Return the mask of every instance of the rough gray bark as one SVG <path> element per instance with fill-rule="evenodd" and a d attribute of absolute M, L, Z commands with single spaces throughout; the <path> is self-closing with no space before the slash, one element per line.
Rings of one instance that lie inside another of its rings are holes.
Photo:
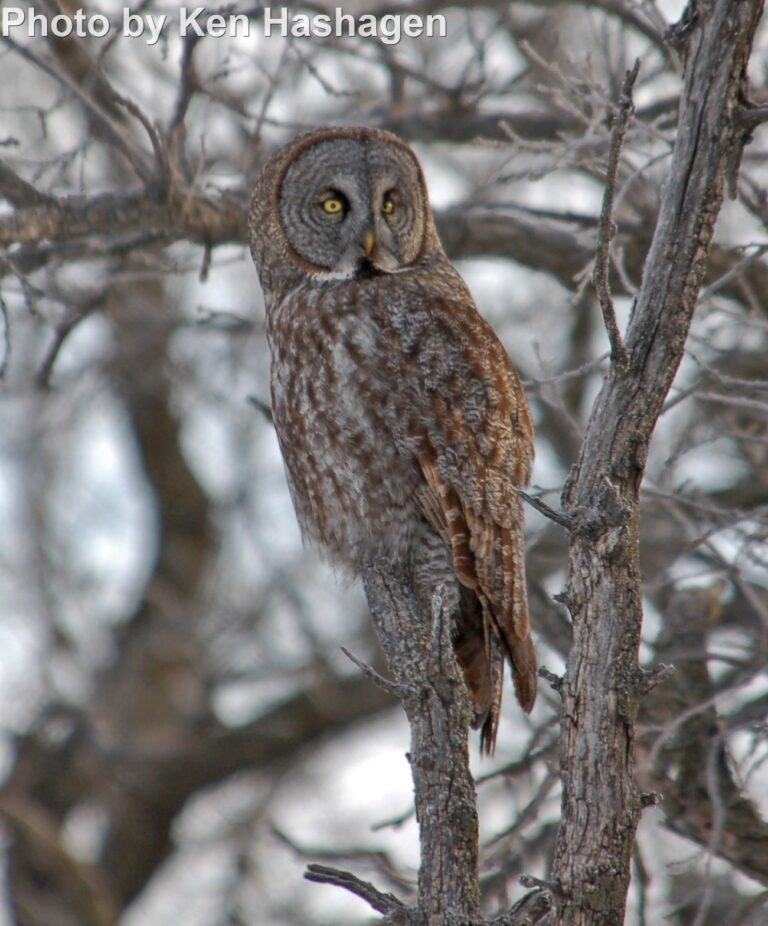
<path fill-rule="evenodd" d="M 478 866 L 478 822 L 474 779 L 469 769 L 468 729 L 471 711 L 451 640 L 451 615 L 444 612 L 439 588 L 435 590 L 431 615 L 421 612 L 408 570 L 385 562 L 369 563 L 362 576 L 377 636 L 396 681 L 387 681 L 363 663 L 350 656 L 370 679 L 400 699 L 411 727 L 410 761 L 421 851 L 416 905 L 409 906 L 392 894 L 386 894 L 347 871 L 320 865 L 309 865 L 305 877 L 312 881 L 337 885 L 365 900 L 385 918 L 385 922 L 405 926 L 528 926 L 545 921 L 551 910 L 550 894 L 537 887 L 503 916 L 489 922 L 480 916 L 480 886 Z"/>
<path fill-rule="evenodd" d="M 561 751 L 563 814 L 554 863 L 558 926 L 615 926 L 624 920 L 632 848 L 643 801 L 634 778 L 634 722 L 641 698 L 651 683 L 637 664 L 642 614 L 638 541 L 639 492 L 650 438 L 683 353 L 729 171 L 735 171 L 748 132 L 741 116 L 746 100 L 746 68 L 754 33 L 763 9 L 762 0 L 691 3 L 674 35 L 686 50 L 686 64 L 677 138 L 660 214 L 626 339 L 629 364 L 625 370 L 612 366 L 593 409 L 579 458 L 564 493 L 563 506 L 572 519 L 569 581 L 564 597 L 574 621 L 574 642 L 562 684 Z"/>
<path fill-rule="evenodd" d="M 308 880 L 337 885 L 365 900 L 391 924 L 407 926 L 528 926 L 545 921 L 552 908 L 549 893 L 538 888 L 527 895 L 507 914 L 490 922 L 481 918 L 478 861 L 478 821 L 475 786 L 469 767 L 468 740 L 469 704 L 451 641 L 451 615 L 444 612 L 439 589 L 435 592 L 431 615 L 421 612 L 408 571 L 386 562 L 369 563 L 362 576 L 377 635 L 396 681 L 389 682 L 351 656 L 367 676 L 400 699 L 411 727 L 411 748 L 408 755 L 414 784 L 415 805 L 420 837 L 420 861 L 417 902 L 411 907 L 392 894 L 383 892 L 349 872 L 322 865 L 310 864 L 305 875 Z"/>
<path fill-rule="evenodd" d="M 143 112 L 119 98 L 109 82 L 122 87 L 120 61 L 133 54 L 117 42 L 108 56 L 93 54 L 94 44 L 75 37 L 16 48 L 3 42 L 3 63 L 13 76 L 18 63 L 21 84 L 57 73 L 61 104 L 81 105 L 80 116 L 69 127 L 88 125 L 77 143 L 113 169 L 126 168 L 107 182 L 105 170 L 81 185 L 70 135 L 53 133 L 36 147 L 34 131 L 25 128 L 25 106 L 7 108 L 0 163 L 0 278 L 9 291 L 0 293 L 0 379 L 9 369 L 12 401 L 15 382 L 33 388 L 32 379 L 14 379 L 17 357 L 25 355 L 24 313 L 34 314 L 42 346 L 39 372 L 33 378 L 43 390 L 30 407 L 44 412 L 30 444 L 21 429 L 27 491 L 43 500 L 38 440 L 46 458 L 47 422 L 58 419 L 73 380 L 66 364 L 58 365 L 71 334 L 89 316 L 102 312 L 111 325 L 116 306 L 122 305 L 117 289 L 140 299 L 133 335 L 122 324 L 121 344 L 137 339 L 123 390 L 105 376 L 103 389 L 128 407 L 146 487 L 157 501 L 157 525 L 146 543 L 157 544 L 159 560 L 144 586 L 137 586 L 142 607 L 130 603 L 114 636 L 115 662 L 106 673 L 66 649 L 56 612 L 28 615 L 51 628 L 51 654 L 75 661 L 93 693 L 80 703 L 62 702 L 55 688 L 35 721 L 16 739 L 14 763 L 0 794 L 0 812 L 8 835 L 9 904 L 16 923 L 103 926 L 116 922 L 129 903 L 141 903 L 148 884 L 168 882 L 162 863 L 176 847 L 170 837 L 185 800 L 245 769 L 267 780 L 281 778 L 288 763 L 312 762 L 314 744 L 390 704 L 392 688 L 404 697 L 419 729 L 411 755 L 421 755 L 421 749 L 444 765 L 415 767 L 421 819 L 439 820 L 447 829 L 426 852 L 421 902 L 382 893 L 359 877 L 320 865 L 311 865 L 307 877 L 345 887 L 385 916 L 388 923 L 424 926 L 421 908 L 429 908 L 442 875 L 465 861 L 461 884 L 450 884 L 452 916 L 468 926 L 483 922 L 459 911 L 473 908 L 476 866 L 468 828 L 456 847 L 449 827 L 462 825 L 462 808 L 442 807 L 440 782 L 468 781 L 439 744 L 453 743 L 464 762 L 467 743 L 460 732 L 460 710 L 445 715 L 440 695 L 454 691 L 435 671 L 445 653 L 398 578 L 375 570 L 368 587 L 389 651 L 407 664 L 412 655 L 399 644 L 405 621 L 422 641 L 424 663 L 415 688 L 374 687 L 364 678 L 337 676 L 313 656 L 302 669 L 301 688 L 245 726 L 225 726 L 214 711 L 210 700 L 222 676 L 213 673 L 189 615 L 202 608 L 200 579 L 221 568 L 216 542 L 221 511 L 202 483 L 199 485 L 179 439 L 184 425 L 176 401 L 188 385 L 169 369 L 169 360 L 159 341 L 149 352 L 139 336 L 143 325 L 155 333 L 158 322 L 181 328 L 188 323 L 162 298 L 133 282 L 132 271 L 164 273 L 173 255 L 164 246 L 193 241 L 203 249 L 203 277 L 217 245 L 245 242 L 245 203 L 256 164 L 267 154 L 268 141 L 247 114 L 264 101 L 263 112 L 277 127 L 289 107 L 278 95 L 274 106 L 268 100 L 279 83 L 291 86 L 299 72 L 290 68 L 257 76 L 241 91 L 221 95 L 221 74 L 194 69 L 191 43 L 178 67 L 171 54 L 162 73 L 164 80 L 179 76 L 177 105 L 172 116 L 160 92 Z M 745 404 L 752 397 L 752 417 L 736 417 L 736 407 L 719 424 L 726 435 L 735 425 L 752 443 L 744 442 L 746 473 L 736 483 L 707 494 L 688 531 L 675 517 L 669 498 L 647 486 L 644 507 L 644 574 L 659 612 L 670 615 L 655 647 L 659 660 L 677 663 L 672 684 L 660 686 L 642 704 L 656 761 L 651 771 L 639 769 L 643 789 L 663 791 L 667 826 L 768 885 L 768 838 L 756 808 L 743 798 L 737 769 L 725 760 L 729 734 L 765 720 L 768 698 L 756 696 L 733 708 L 710 700 L 764 664 L 764 627 L 768 618 L 754 582 L 754 605 L 736 595 L 723 604 L 725 626 L 745 631 L 750 642 L 749 660 L 726 676 L 707 674 L 707 634 L 700 623 L 708 609 L 684 609 L 677 598 L 672 612 L 658 606 L 659 577 L 681 547 L 748 510 L 758 519 L 766 507 L 765 458 L 756 452 L 766 433 L 761 426 L 765 354 L 726 350 L 699 373 L 701 385 Z M 626 556 L 626 531 L 635 531 L 633 516 L 623 515 L 620 504 L 635 505 L 631 487 L 601 457 L 587 460 L 614 480 L 621 504 L 606 481 L 603 500 L 572 491 L 569 513 L 584 533 L 574 539 L 574 592 L 592 596 L 590 569 L 617 570 L 613 586 L 595 582 L 595 605 L 582 602 L 577 609 L 577 648 L 571 658 L 570 683 L 604 676 L 613 688 L 584 683 L 584 695 L 609 701 L 583 711 L 577 694 L 566 684 L 567 722 L 566 823 L 561 834 L 558 877 L 574 898 L 560 899 L 563 907 L 582 899 L 596 909 L 594 923 L 609 920 L 609 905 L 622 906 L 625 867 L 614 876 L 610 865 L 625 865 L 637 808 L 626 814 L 621 795 L 638 801 L 629 777 L 634 769 L 625 752 L 632 747 L 632 709 L 643 688 L 636 661 L 637 567 Z M 560 0 L 544 0 L 532 6 L 506 1 L 449 5 L 454 12 L 499 9 L 502 32 L 522 54 L 525 39 L 537 57 L 556 66 L 549 74 L 528 58 L 528 76 L 515 78 L 495 104 L 496 82 L 466 93 L 453 74 L 447 86 L 436 84 L 428 60 L 422 72 L 404 72 L 399 56 L 387 56 L 382 93 L 361 110 L 359 97 L 343 91 L 322 110 L 333 121 L 359 120 L 361 113 L 414 141 L 460 143 L 478 138 L 517 139 L 513 148 L 567 139 L 554 158 L 592 138 L 575 165 L 582 176 L 594 176 L 595 158 L 602 153 L 603 95 L 587 93 L 547 38 L 563 13 Z M 599 225 L 595 215 L 526 207 L 512 184 L 477 193 L 436 215 L 443 243 L 452 257 L 501 256 L 559 280 L 566 289 L 585 279 Z M 707 255 L 707 282 L 762 325 L 768 291 L 768 265 L 758 249 L 746 257 L 743 250 L 714 244 Z M 620 210 L 619 237 L 614 241 L 624 273 L 608 268 L 611 288 L 625 294 L 639 283 L 661 199 L 653 180 L 641 194 L 635 181 Z M 587 377 L 563 378 L 550 394 L 549 373 L 530 388 L 541 395 L 539 436 L 567 466 L 577 457 L 582 439 L 569 411 L 580 423 Z M 628 47 L 645 49 L 642 79 L 653 69 L 653 51 L 656 47 L 668 63 L 676 55 L 647 11 L 629 0 L 569 4 L 577 11 L 588 5 L 610 13 L 599 25 L 609 35 L 611 24 L 625 23 Z M 754 3 L 691 6 L 700 21 L 671 32 L 680 49 L 690 39 L 690 67 L 702 73 L 719 56 L 726 58 L 741 39 L 719 24 L 707 26 L 721 48 L 694 33 L 722 10 L 758 16 Z M 94 800 L 110 825 L 101 855 L 91 865 L 73 853 L 66 833 L 73 811 Z M 569 369 L 594 364 L 591 296 L 580 288 L 564 355 Z M 662 363 L 651 363 L 652 347 L 612 388 L 611 401 L 627 400 L 612 420 L 603 407 L 610 400 L 601 398 L 603 426 L 625 420 L 635 407 L 629 384 L 641 394 Z M 200 154 L 195 140 L 204 134 L 196 114 L 197 100 L 212 100 L 218 119 L 234 104 L 233 145 L 214 145 L 211 156 Z M 537 540 L 528 577 L 548 588 L 547 581 L 566 556 L 560 529 L 552 525 L 544 541 Z M 530 894 L 492 926 L 543 922 L 552 896 L 545 889 Z M 536 625 L 547 642 L 565 655 L 570 633 L 559 611 L 541 605 Z M 657 98 L 655 92 L 637 120 L 666 134 L 678 94 Z M 758 221 L 768 222 L 760 173 L 741 179 L 743 200 Z M 54 588 L 65 572 L 62 565 L 42 554 L 28 578 Z M 634 594 L 629 615 L 596 614 L 611 589 Z M 617 783 L 596 781 L 600 759 L 617 746 L 623 793 Z M 228 889 L 221 920 L 262 922 L 263 909 L 248 919 L 236 908 L 238 888 Z M 194 681 L 195 710 L 179 711 L 176 694 L 180 672 Z M 695 120 L 680 125 L 707 149 L 721 128 Z M 20 545 L 32 540 L 55 553 L 59 540 L 47 525 L 38 525 Z M 669 256 L 670 266 L 691 257 L 683 238 L 689 227 L 681 220 L 672 235 L 679 250 Z M 766 120 L 766 105 L 739 114 L 744 134 Z M 598 518 L 592 535 L 591 509 L 616 507 L 614 527 L 601 526 Z M 162 724 L 164 744 L 174 746 L 151 754 L 141 746 Z M 575 723 L 605 723 L 606 749 Z M 33 50 L 41 57 L 36 76 L 11 56 Z M 139 396 L 126 394 L 125 387 L 145 385 L 161 376 L 139 408 Z M 281 598 L 265 591 L 264 603 L 249 619 L 256 623 Z M 239 188 L 219 184 L 220 168 L 240 171 Z M 571 83 L 573 106 L 560 106 L 560 77 Z M 658 723 L 679 732 L 659 751 Z M 258 884 L 258 874 L 242 865 L 238 884 Z M 173 607 L 181 618 L 166 620 L 162 606 L 172 588 Z M 588 789 L 591 797 L 602 787 L 587 816 L 578 788 Z M 688 881 L 698 905 L 701 885 L 718 890 L 718 882 Z M 765 921 L 764 899 L 742 925 Z M 641 462 L 627 458 L 638 482 L 642 468 L 642 443 L 634 448 Z M 682 492 L 678 504 L 695 513 L 696 498 Z M 710 113 L 721 99 L 695 91 Z M 607 820 L 605 851 L 597 856 L 600 825 Z M 654 320 L 636 341 L 651 346 Z M 49 296 L 61 297 L 63 315 L 52 312 Z M 302 856 L 333 860 L 334 855 L 298 850 Z M 693 182 L 685 200 L 699 200 L 701 191 Z M 574 839 L 596 851 L 575 855 Z M 695 112 L 688 82 L 685 112 Z M 16 306 L 14 289 L 24 290 L 24 306 Z M 479 42 L 472 77 L 485 50 Z M 594 442 L 601 429 L 594 422 L 588 439 Z M 719 910 L 735 893 L 718 896 Z M 3 449 L 17 440 L 10 428 Z M 606 631 L 601 621 L 622 621 Z M 673 891 L 668 903 L 682 910 Z M 417 3 L 411 10 L 441 8 Z M 725 564 L 739 577 L 739 563 Z M 753 152 L 753 169 L 764 155 Z M 424 718 L 439 719 L 437 731 Z M 241 833 L 252 821 L 237 821 Z M 375 877 L 389 883 L 385 869 Z M 694 178 L 693 168 L 685 168 L 686 179 Z M 445 678 L 455 670 L 448 659 Z M 194 254 L 191 248 L 176 248 L 179 253 Z"/>
<path fill-rule="evenodd" d="M 335 884 L 365 899 L 376 910 L 386 915 L 386 922 L 406 926 L 478 926 L 485 922 L 479 915 L 480 896 L 478 866 L 478 822 L 474 782 L 469 767 L 468 742 L 469 704 L 451 641 L 451 615 L 443 612 L 439 588 L 433 601 L 433 613 L 425 616 L 419 608 L 408 573 L 383 562 L 370 564 L 363 573 L 364 586 L 378 636 L 396 681 L 389 683 L 361 664 L 366 674 L 400 698 L 411 727 L 411 749 L 408 756 L 411 766 L 421 849 L 417 904 L 410 908 L 391 894 L 384 894 L 348 872 L 311 864 L 306 875 L 310 880 Z M 551 908 L 547 894 L 536 889 L 504 917 L 493 921 L 493 926 L 528 926 L 543 921 Z"/>
<path fill-rule="evenodd" d="M 478 822 L 474 781 L 469 770 L 468 742 L 469 706 L 450 638 L 450 615 L 444 614 L 437 594 L 431 618 L 420 613 L 408 576 L 396 572 L 383 565 L 373 565 L 364 574 L 364 584 L 378 636 L 397 679 L 398 692 L 411 727 L 411 749 L 409 756 L 414 785 L 416 811 L 420 832 L 419 911 L 428 926 L 465 923 L 478 915 L 480 895 L 478 877 Z"/>
<path fill-rule="evenodd" d="M 183 239 L 209 247 L 247 241 L 246 220 L 247 187 L 237 194 L 206 195 L 189 186 L 179 193 L 150 196 L 142 193 L 117 193 L 43 198 L 0 161 L 0 194 L 16 205 L 13 215 L 0 217 L 0 247 L 16 246 L 12 264 L 0 264 L 0 279 L 14 270 L 28 274 L 54 260 L 75 260 L 96 254 L 121 256 L 144 247 L 160 247 Z M 434 212 L 439 234 L 449 258 L 494 256 L 512 260 L 552 276 L 568 289 L 591 259 L 591 245 L 574 233 L 595 227 L 593 215 L 561 220 L 518 212 L 504 214 L 468 202 Z M 646 222 L 638 222 L 630 228 L 622 228 L 626 271 L 632 281 L 639 279 L 648 242 Z M 738 278 L 725 281 L 721 291 L 738 302 L 744 302 L 743 281 L 756 293 L 768 289 L 768 269 L 759 260 L 744 268 Z M 710 256 L 711 280 L 733 272 L 741 257 L 715 245 Z M 610 281 L 616 292 L 627 293 L 623 280 L 613 272 Z"/>
<path fill-rule="evenodd" d="M 563 494 L 563 508 L 571 533 L 569 581 L 563 597 L 573 617 L 574 638 L 566 675 L 558 686 L 562 697 L 561 738 L 563 813 L 553 866 L 555 913 L 546 920 L 558 926 L 616 926 L 624 921 L 633 843 L 643 805 L 656 802 L 656 795 L 641 795 L 635 779 L 634 722 L 642 697 L 658 679 L 641 671 L 638 661 L 642 611 L 638 541 L 639 495 L 650 438 L 681 359 L 695 305 L 708 263 L 710 245 L 729 173 L 735 171 L 750 129 L 743 115 L 746 102 L 746 67 L 763 1 L 692 3 L 671 38 L 687 51 L 678 134 L 663 202 L 625 344 L 612 326 L 612 366 L 594 406 L 578 460 Z M 465 697 L 439 605 L 430 619 L 420 614 L 406 577 L 379 563 L 366 570 L 365 588 L 379 637 L 397 681 L 393 687 L 403 703 L 412 731 L 411 763 L 421 843 L 418 907 L 411 909 L 344 873 L 311 871 L 314 880 L 332 881 L 364 897 L 391 922 L 437 926 L 478 923 L 477 830 L 474 786 L 468 769 Z M 617 163 L 636 71 L 627 75 L 615 137 Z M 546 899 L 537 913 L 519 911 L 531 923 L 548 916 Z M 610 205 L 602 218 L 607 243 L 611 234 Z M 602 275 L 601 304 L 610 300 L 606 271 Z M 609 175 L 606 202 L 610 204 L 616 168 Z M 512 911 L 498 923 L 524 922 Z M 612 306 L 603 306 L 607 320 L 612 318 Z M 540 902 L 541 893 L 525 900 Z"/>

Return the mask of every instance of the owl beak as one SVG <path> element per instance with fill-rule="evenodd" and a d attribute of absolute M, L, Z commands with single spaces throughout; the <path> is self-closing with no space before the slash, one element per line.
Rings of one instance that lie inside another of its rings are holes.
<path fill-rule="evenodd" d="M 375 245 L 375 236 L 373 231 L 369 229 L 363 234 L 362 241 L 363 248 L 367 257 L 370 258 L 373 252 Z"/>

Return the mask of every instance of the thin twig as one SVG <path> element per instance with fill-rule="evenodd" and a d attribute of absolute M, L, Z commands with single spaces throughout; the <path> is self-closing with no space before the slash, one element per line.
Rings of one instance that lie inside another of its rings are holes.
<path fill-rule="evenodd" d="M 573 519 L 564 513 L 553 508 L 548 505 L 539 498 L 531 495 L 518 488 L 518 493 L 523 500 L 550 520 L 559 525 L 569 532 L 573 530 Z"/>
<path fill-rule="evenodd" d="M 556 741 L 550 740 L 537 750 L 525 751 L 522 759 L 510 762 L 491 772 L 477 776 L 475 780 L 477 786 L 500 777 L 511 778 L 530 772 L 534 765 L 540 761 L 549 759 L 557 745 Z"/>
<path fill-rule="evenodd" d="M 334 862 L 344 862 L 372 866 L 396 887 L 410 893 L 415 893 L 415 885 L 413 879 L 406 876 L 398 871 L 388 853 L 382 850 L 376 850 L 363 847 L 348 847 L 336 850 L 324 848 L 303 846 L 278 828 L 275 824 L 271 823 L 270 828 L 275 837 L 282 842 L 293 852 L 300 857 L 313 859 L 315 864 Z"/>
<path fill-rule="evenodd" d="M 619 97 L 618 108 L 613 125 L 604 195 L 599 226 L 597 251 L 593 273 L 593 282 L 600 304 L 611 348 L 611 364 L 620 373 L 628 367 L 628 356 L 619 332 L 610 287 L 610 248 L 616 229 L 613 219 L 613 208 L 619 164 L 627 130 L 634 111 L 632 91 L 639 72 L 640 60 L 636 59 L 633 68 L 626 72 Z"/>
<path fill-rule="evenodd" d="M 146 186 L 151 186 L 155 178 L 153 169 L 145 151 L 128 139 L 114 118 L 98 101 L 94 99 L 73 79 L 52 60 L 36 53 L 31 47 L 20 45 L 8 36 L 3 36 L 3 41 L 22 57 L 30 62 L 57 81 L 75 96 L 83 105 L 102 133 L 106 141 L 122 153 L 137 175 Z"/>
<path fill-rule="evenodd" d="M 85 299 L 70 316 L 60 323 L 56 328 L 53 339 L 46 352 L 35 378 L 35 384 L 39 389 L 49 389 L 52 372 L 61 350 L 65 342 L 77 326 L 102 305 L 105 295 L 104 290 L 98 290 Z"/>
<path fill-rule="evenodd" d="M 188 33 L 185 38 L 183 46 L 180 73 L 179 89 L 173 116 L 169 125 L 169 132 L 172 136 L 182 127 L 192 98 L 199 88 L 199 84 L 195 70 L 193 60 L 194 52 L 201 36 L 194 33 Z"/>
<path fill-rule="evenodd" d="M 255 395 L 248 395 L 246 401 L 260 412 L 269 424 L 274 424 L 270 403 Z"/>
<path fill-rule="evenodd" d="M 14 206 L 34 206 L 45 205 L 52 206 L 56 204 L 56 198 L 42 193 L 22 178 L 5 162 L 0 161 L 0 194 Z"/>
<path fill-rule="evenodd" d="M 158 172 L 163 172 L 157 179 L 161 183 L 165 178 L 161 175 L 167 173 L 167 159 L 162 142 L 151 120 L 133 100 L 114 91 L 113 94 L 114 102 L 121 106 L 141 124 L 150 140 L 155 157 L 155 166 Z M 147 186 L 156 186 L 156 179 L 153 175 L 144 179 Z"/>
<path fill-rule="evenodd" d="M 405 811 L 396 816 L 377 822 L 371 825 L 371 830 L 375 832 L 390 827 L 397 829 L 414 816 L 415 812 L 415 806 L 411 806 Z"/>
<path fill-rule="evenodd" d="M 576 368 L 564 371 L 555 375 L 543 378 L 530 377 L 523 379 L 523 385 L 527 388 L 534 388 L 549 385 L 560 384 L 573 379 L 583 378 L 588 374 L 597 369 L 600 365 L 610 354 L 606 353 L 596 358 L 590 360 Z"/>
<path fill-rule="evenodd" d="M 370 882 L 366 882 L 349 872 L 331 867 L 318 864 L 309 864 L 304 874 L 304 879 L 317 883 L 325 883 L 341 887 L 366 901 L 374 910 L 385 915 L 396 913 L 405 913 L 407 907 L 396 897 L 390 893 L 383 893 L 373 886 Z"/>
<path fill-rule="evenodd" d="M 545 667 L 540 667 L 538 670 L 538 676 L 546 681 L 554 691 L 559 695 L 562 691 L 563 677 L 553 673 Z"/>
<path fill-rule="evenodd" d="M 550 768 L 542 781 L 537 788 L 535 794 L 527 801 L 525 806 L 510 825 L 490 838 L 486 844 L 486 848 L 497 847 L 493 855 L 497 859 L 506 855 L 510 845 L 516 836 L 520 836 L 523 829 L 537 819 L 539 812 L 549 797 L 555 785 L 559 783 L 559 777 L 554 768 Z M 500 848 L 499 843 L 504 843 Z"/>
<path fill-rule="evenodd" d="M 403 694 L 403 686 L 387 679 L 379 673 L 371 666 L 358 658 L 342 645 L 341 649 L 345 656 L 370 680 L 379 687 L 396 697 L 401 698 Z"/>

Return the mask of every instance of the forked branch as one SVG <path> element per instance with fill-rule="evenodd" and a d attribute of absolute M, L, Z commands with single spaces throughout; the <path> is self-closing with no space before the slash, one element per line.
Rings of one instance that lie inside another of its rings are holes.
<path fill-rule="evenodd" d="M 696 16 L 686 25 L 687 59 L 675 145 L 658 220 L 624 346 L 618 340 L 609 294 L 602 281 L 607 269 L 613 186 L 609 171 L 597 281 L 612 345 L 614 368 L 625 362 L 622 376 L 608 375 L 593 407 L 579 457 L 564 493 L 563 508 L 567 516 L 594 508 L 601 498 L 609 500 L 621 517 L 597 517 L 589 530 L 571 533 L 569 580 L 564 597 L 573 617 L 574 639 L 562 684 L 561 745 L 563 812 L 552 872 L 558 886 L 556 926 L 613 926 L 623 922 L 635 833 L 642 809 L 648 803 L 635 782 L 634 721 L 648 682 L 638 664 L 642 608 L 638 549 L 639 495 L 651 435 L 682 358 L 732 160 L 745 135 L 739 116 L 744 98 L 748 100 L 746 70 L 764 0 L 698 0 Z M 621 115 L 614 130 L 614 172 L 623 136 Z M 624 119 L 630 118 L 632 71 L 625 81 Z"/>
<path fill-rule="evenodd" d="M 612 129 L 604 194 L 599 226 L 597 251 L 593 274 L 593 283 L 599 300 L 610 345 L 612 366 L 619 374 L 627 369 L 628 357 L 618 328 L 610 286 L 610 265 L 611 243 L 616 233 L 613 211 L 619 167 L 626 134 L 634 111 L 632 92 L 639 72 L 640 60 L 636 59 L 632 68 L 626 72 L 622 85 Z"/>

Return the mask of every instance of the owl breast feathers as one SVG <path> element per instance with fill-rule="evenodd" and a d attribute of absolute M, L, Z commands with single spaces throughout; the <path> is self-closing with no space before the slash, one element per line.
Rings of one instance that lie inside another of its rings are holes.
<path fill-rule="evenodd" d="M 454 616 L 454 643 L 486 752 L 495 748 L 505 654 L 512 664 L 517 699 L 530 712 L 536 696 L 536 659 L 531 640 L 525 582 L 522 504 L 517 489 L 528 482 L 533 454 L 531 418 L 520 380 L 497 336 L 479 314 L 464 283 L 445 256 L 436 233 L 421 169 L 412 150 L 401 140 L 380 130 L 327 128 L 297 138 L 268 159 L 254 191 L 249 218 L 251 248 L 265 294 L 274 420 L 297 516 L 304 534 L 322 546 L 332 559 L 359 572 L 367 561 L 383 558 L 408 567 L 421 608 L 427 608 L 438 585 Z"/>

